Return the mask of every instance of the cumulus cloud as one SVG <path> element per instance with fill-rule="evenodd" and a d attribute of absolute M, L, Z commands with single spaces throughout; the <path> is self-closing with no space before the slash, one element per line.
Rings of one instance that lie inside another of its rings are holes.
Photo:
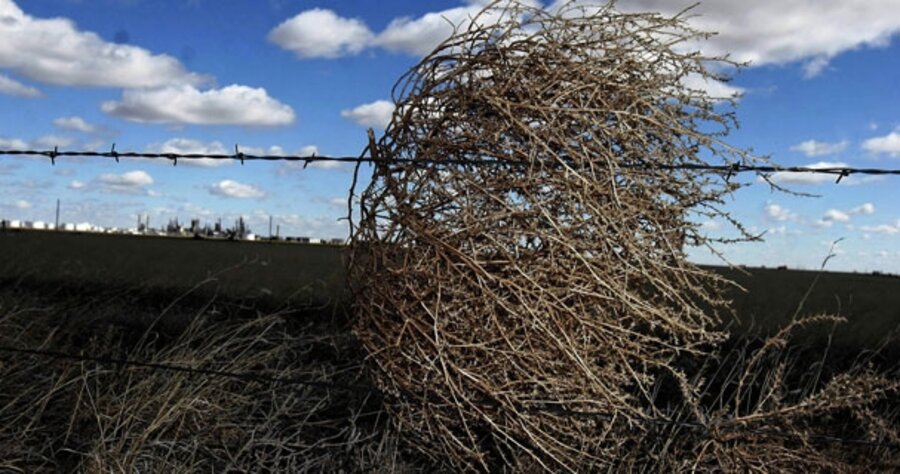
<path fill-rule="evenodd" d="M 851 217 L 848 213 L 835 209 L 828 209 L 825 213 L 823 220 L 827 221 L 846 222 L 850 221 Z"/>
<path fill-rule="evenodd" d="M 33 147 L 38 148 L 51 148 L 56 147 L 63 148 L 68 147 L 76 143 L 76 140 L 70 137 L 52 135 L 48 135 L 39 138 L 33 141 Z"/>
<path fill-rule="evenodd" d="M 873 203 L 865 203 L 861 205 L 854 208 L 850 210 L 850 214 L 861 215 L 869 215 L 874 214 L 876 209 Z"/>
<path fill-rule="evenodd" d="M 266 195 L 264 191 L 259 188 L 252 185 L 240 183 L 236 181 L 226 179 L 214 184 L 210 186 L 209 190 L 211 194 L 231 198 L 240 198 L 244 199 L 253 198 L 262 198 Z"/>
<path fill-rule="evenodd" d="M 822 218 L 818 220 L 815 224 L 820 227 L 830 228 L 836 222 L 843 222 L 845 223 L 850 222 L 853 216 L 862 215 L 870 215 L 875 213 L 875 206 L 871 203 L 866 203 L 848 210 L 828 209 L 824 214 Z"/>
<path fill-rule="evenodd" d="M 777 221 L 792 221 L 797 219 L 797 215 L 785 208 L 777 204 L 771 203 L 765 207 L 765 212 L 768 217 Z"/>
<path fill-rule="evenodd" d="M 467 1 L 467 5 L 428 13 L 417 18 L 405 17 L 395 19 L 375 38 L 375 44 L 393 52 L 399 52 L 422 56 L 428 54 L 443 41 L 453 34 L 455 28 L 463 29 L 468 28 L 473 18 L 490 2 L 482 0 Z M 488 23 L 497 19 L 484 16 L 483 22 Z"/>
<path fill-rule="evenodd" d="M 168 55 L 158 55 L 136 46 L 107 42 L 94 33 L 79 30 L 73 22 L 63 18 L 39 19 L 26 14 L 11 0 L 0 0 L 0 68 L 11 69 L 21 76 L 45 83 L 70 86 L 135 87 L 155 87 L 173 84 L 196 84 L 207 79 L 198 75 L 188 72 L 178 60 Z"/>
<path fill-rule="evenodd" d="M 872 233 L 888 235 L 896 235 L 900 234 L 900 220 L 894 224 L 884 224 L 873 226 L 862 226 L 860 229 L 865 232 Z"/>
<path fill-rule="evenodd" d="M 98 189 L 108 192 L 127 194 L 150 194 L 147 187 L 155 183 L 151 175 L 144 171 L 140 170 L 135 170 L 119 174 L 103 174 L 97 177 L 91 184 Z M 69 186 L 75 189 L 86 189 L 92 187 L 84 184 L 76 188 L 75 181 Z"/>
<path fill-rule="evenodd" d="M 850 50 L 864 46 L 882 46 L 888 43 L 891 36 L 900 31 L 900 13 L 894 0 L 799 0 L 788 2 L 780 0 L 759 0 L 752 2 L 741 0 L 718 0 L 714 2 L 702 2 L 692 11 L 698 14 L 689 21 L 700 30 L 718 32 L 716 36 L 693 46 L 710 55 L 730 54 L 737 61 L 749 61 L 754 66 L 803 62 L 804 76 L 813 77 L 826 70 L 831 58 Z M 659 11 L 665 14 L 674 14 L 695 3 L 693 0 L 635 0 L 616 4 L 625 11 Z M 565 3 L 561 0 L 555 4 Z"/>
<path fill-rule="evenodd" d="M 868 151 L 875 154 L 886 154 L 892 157 L 900 157 L 900 128 L 884 136 L 872 138 L 864 141 L 862 146 L 864 150 Z"/>
<path fill-rule="evenodd" d="M 864 46 L 881 46 L 888 43 L 891 36 L 900 31 L 900 13 L 894 0 L 800 0 L 789 2 L 778 0 L 759 0 L 751 3 L 741 0 L 719 0 L 700 3 L 693 11 L 692 26 L 704 31 L 719 32 L 716 36 L 689 46 L 710 55 L 730 54 L 737 61 L 748 61 L 755 65 L 801 63 L 804 77 L 812 78 L 827 70 L 831 59 L 844 52 Z M 402 17 L 392 20 L 384 30 L 375 35 L 360 21 L 341 18 L 327 10 L 309 10 L 285 22 L 270 34 L 270 40 L 278 31 L 283 38 L 275 42 L 303 57 L 332 57 L 359 52 L 366 47 L 380 47 L 390 51 L 421 56 L 429 53 L 457 28 L 466 28 L 474 16 L 490 1 L 486 0 L 465 0 L 456 7 L 427 13 L 418 17 Z M 617 7 L 629 12 L 658 11 L 672 16 L 695 3 L 694 0 L 633 0 L 618 3 Z M 569 0 L 559 0 L 546 7 L 551 10 L 557 9 Z M 482 17 L 483 22 L 496 21 L 490 17 Z M 595 0 L 585 0 L 589 4 L 596 4 Z"/>
<path fill-rule="evenodd" d="M 315 8 L 301 13 L 285 21 L 271 31 L 268 36 L 269 41 L 278 45 L 284 49 L 294 52 L 299 58 L 310 58 L 317 57 L 332 58 L 359 53 L 368 45 L 374 36 L 367 26 L 361 20 L 343 18 L 328 9 Z"/>
<path fill-rule="evenodd" d="M 821 142 L 814 140 L 808 140 L 790 147 L 790 150 L 804 153 L 807 157 L 815 157 L 836 154 L 845 151 L 849 145 L 849 141 L 844 141 L 831 143 L 827 142 Z"/>
<path fill-rule="evenodd" d="M 29 209 L 33 206 L 32 205 L 29 201 L 23 200 L 18 200 L 13 203 L 13 205 L 18 209 Z"/>
<path fill-rule="evenodd" d="M 69 117 L 61 117 L 54 120 L 53 123 L 57 128 L 68 131 L 73 131 L 85 133 L 92 133 L 98 130 L 96 126 L 87 122 L 83 118 L 76 116 Z"/>
<path fill-rule="evenodd" d="M 361 105 L 352 109 L 344 110 L 341 113 L 342 117 L 350 119 L 363 127 L 386 128 L 390 122 L 395 108 L 393 102 L 386 100 L 378 100 L 371 103 Z"/>
<path fill-rule="evenodd" d="M 319 155 L 318 147 L 314 145 L 308 145 L 303 147 L 299 151 L 299 156 L 305 156 L 303 157 Z"/>
<path fill-rule="evenodd" d="M 5 75 L 0 74 L 0 94 L 4 94 L 22 98 L 38 98 L 43 97 L 42 92 L 36 88 L 23 84 Z"/>
<path fill-rule="evenodd" d="M 813 78 L 819 75 L 828 68 L 830 62 L 828 56 L 819 56 L 807 62 L 803 67 L 803 77 L 807 79 Z"/>
<path fill-rule="evenodd" d="M 24 140 L 13 138 L 0 138 L 0 148 L 7 149 L 20 150 L 24 150 L 30 148 L 28 143 Z"/>
<path fill-rule="evenodd" d="M 331 58 L 355 54 L 369 47 L 381 47 L 390 51 L 424 56 L 453 33 L 455 27 L 466 28 L 473 17 L 490 2 L 483 0 L 468 0 L 464 6 L 428 13 L 418 18 L 404 17 L 393 19 L 385 30 L 376 36 L 362 20 L 341 17 L 330 10 L 318 8 L 305 11 L 283 22 L 269 33 L 268 40 L 294 53 L 301 58 Z M 485 21 L 496 21 L 486 17 Z"/>
<path fill-rule="evenodd" d="M 143 123 L 211 125 L 233 125 L 266 127 L 287 125 L 295 122 L 295 114 L 292 108 L 270 97 L 264 88 L 255 88 L 239 85 L 232 85 L 219 89 L 213 89 L 202 91 L 191 85 L 183 85 L 160 88 L 125 90 L 121 101 L 105 101 L 101 107 L 104 112 L 123 119 Z"/>

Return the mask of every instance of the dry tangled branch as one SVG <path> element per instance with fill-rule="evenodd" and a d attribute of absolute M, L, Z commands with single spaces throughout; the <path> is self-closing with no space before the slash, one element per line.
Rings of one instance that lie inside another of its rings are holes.
<path fill-rule="evenodd" d="M 355 332 L 363 343 L 398 425 L 415 433 L 418 449 L 457 468 L 490 469 L 500 464 L 520 469 L 579 470 L 604 466 L 621 443 L 611 428 L 659 414 L 652 391 L 661 376 L 675 380 L 687 401 L 694 397 L 681 365 L 684 359 L 704 353 L 723 337 L 711 328 L 722 305 L 716 277 L 686 261 L 685 246 L 710 244 L 696 223 L 698 214 L 732 220 L 719 206 L 723 196 L 737 188 L 723 177 L 703 171 L 643 169 L 635 165 L 753 163 L 751 155 L 722 141 L 736 122 L 727 101 L 691 85 L 724 79 L 714 71 L 734 63 L 690 52 L 689 43 L 706 36 L 687 27 L 683 15 L 623 14 L 609 5 L 586 7 L 572 3 L 553 13 L 518 1 L 493 3 L 398 82 L 394 98 L 399 107 L 384 137 L 369 148 L 386 162 L 376 165 L 373 181 L 361 197 L 361 220 L 353 238 L 352 284 L 355 295 Z M 565 418 L 553 412 L 558 409 L 609 412 L 616 422 Z M 412 165 L 390 164 L 395 157 L 422 161 Z"/>

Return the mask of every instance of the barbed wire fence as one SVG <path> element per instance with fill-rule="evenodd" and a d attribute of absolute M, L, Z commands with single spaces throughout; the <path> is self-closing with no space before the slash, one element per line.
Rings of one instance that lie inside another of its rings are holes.
<path fill-rule="evenodd" d="M 117 151 L 114 143 L 109 151 L 84 150 L 36 149 L 21 150 L 0 148 L 0 156 L 44 157 L 54 166 L 59 158 L 102 158 L 111 159 L 118 163 L 125 159 L 167 160 L 177 167 L 179 161 L 208 160 L 234 161 L 243 165 L 247 162 L 285 162 L 302 163 L 304 169 L 313 164 L 383 164 L 414 167 L 418 165 L 475 166 L 529 166 L 533 163 L 494 159 L 472 160 L 404 158 L 389 158 L 368 155 L 371 143 L 360 156 L 347 156 L 264 154 L 244 153 L 237 144 L 232 154 L 210 153 L 180 153 Z M 0 353 L 27 355 L 72 363 L 90 363 L 143 370 L 177 372 L 201 377 L 234 379 L 249 383 L 263 383 L 298 386 L 346 392 L 371 392 L 375 388 L 362 384 L 354 385 L 303 379 L 274 377 L 255 373 L 235 372 L 101 356 L 95 356 L 42 349 L 6 346 L 0 346 Z M 674 164 L 635 162 L 618 163 L 618 167 L 625 170 L 670 171 L 705 171 L 721 175 L 726 181 L 739 174 L 752 173 L 768 179 L 775 173 L 790 173 L 833 176 L 837 185 L 845 178 L 857 175 L 872 176 L 899 176 L 900 169 L 839 166 L 815 167 L 803 166 L 755 165 L 736 163 L 718 165 L 689 163 Z M 804 441 L 824 445 L 843 445 L 900 451 L 900 443 L 882 442 L 863 439 L 819 435 L 807 433 Z M 668 418 L 647 417 L 636 421 L 646 426 L 661 426 L 682 429 L 700 436 L 714 436 L 704 424 Z M 532 407 L 527 410 L 551 412 L 564 417 L 593 418 L 607 421 L 616 419 L 616 413 L 595 411 L 587 412 L 549 405 L 544 407 Z M 797 433 L 772 429 L 760 429 L 746 426 L 730 425 L 723 430 L 731 432 L 741 432 L 773 438 L 797 439 Z M 561 159 L 548 164 L 552 166 L 566 166 L 566 159 Z M 647 434 L 662 439 L 663 434 Z"/>
<path fill-rule="evenodd" d="M 249 161 L 275 162 L 280 161 L 302 163 L 304 168 L 315 163 L 379 163 L 415 166 L 421 165 L 480 166 L 528 166 L 534 164 L 518 161 L 492 159 L 476 160 L 403 158 L 399 157 L 381 157 L 367 156 L 365 151 L 361 156 L 291 155 L 283 154 L 255 154 L 242 152 L 236 144 L 234 154 L 199 153 L 177 153 L 117 151 L 114 144 L 109 151 L 75 150 L 26 150 L 0 149 L 0 156 L 21 156 L 44 157 L 50 160 L 51 165 L 55 165 L 58 158 L 76 157 L 85 158 L 106 158 L 113 159 L 118 163 L 122 159 L 147 159 L 168 160 L 176 167 L 179 161 L 204 160 L 239 161 L 242 165 Z M 617 164 L 620 169 L 658 171 L 707 171 L 721 174 L 726 180 L 739 173 L 752 173 L 763 175 L 778 173 L 793 173 L 835 176 L 835 183 L 840 183 L 843 179 L 855 175 L 882 176 L 900 176 L 900 168 L 883 168 L 836 166 L 819 167 L 803 166 L 755 165 L 737 163 L 720 165 L 687 163 L 675 165 L 635 161 Z M 564 159 L 559 161 L 565 163 Z"/>

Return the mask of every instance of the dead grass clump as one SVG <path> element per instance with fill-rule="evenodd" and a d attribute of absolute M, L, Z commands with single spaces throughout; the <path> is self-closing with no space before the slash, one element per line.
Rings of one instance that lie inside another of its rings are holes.
<path fill-rule="evenodd" d="M 674 471 L 729 472 L 880 472 L 900 467 L 900 405 L 898 399 L 900 384 L 895 367 L 877 369 L 861 358 L 851 370 L 828 373 L 822 359 L 816 363 L 810 359 L 811 354 L 793 350 L 792 336 L 804 328 L 819 324 L 846 323 L 842 319 L 830 316 L 814 316 L 796 320 L 775 335 L 752 344 L 747 340 L 720 351 L 719 357 L 708 358 L 691 383 L 700 389 L 697 405 L 702 415 L 699 419 L 690 416 L 695 407 L 683 406 L 671 413 L 670 419 L 690 422 L 678 426 L 663 435 L 655 447 L 646 446 L 641 449 L 656 456 L 655 466 Z"/>

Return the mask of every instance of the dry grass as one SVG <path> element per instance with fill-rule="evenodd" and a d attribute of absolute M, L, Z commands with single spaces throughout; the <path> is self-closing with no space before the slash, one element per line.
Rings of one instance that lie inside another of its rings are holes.
<path fill-rule="evenodd" d="M 323 321 L 297 321 L 287 312 L 263 315 L 248 309 L 212 300 L 198 308 L 169 307 L 166 317 L 143 329 L 115 324 L 118 317 L 138 319 L 128 293 L 98 295 L 91 299 L 79 294 L 43 296 L 5 289 L 0 300 L 0 345 L 40 349 L 281 378 L 331 382 L 359 387 L 358 391 L 227 378 L 87 362 L 76 363 L 23 354 L 0 354 L 0 472 L 357 472 L 400 465 L 396 457 L 395 436 L 385 424 L 376 398 L 360 375 L 357 353 L 348 335 Z"/>

